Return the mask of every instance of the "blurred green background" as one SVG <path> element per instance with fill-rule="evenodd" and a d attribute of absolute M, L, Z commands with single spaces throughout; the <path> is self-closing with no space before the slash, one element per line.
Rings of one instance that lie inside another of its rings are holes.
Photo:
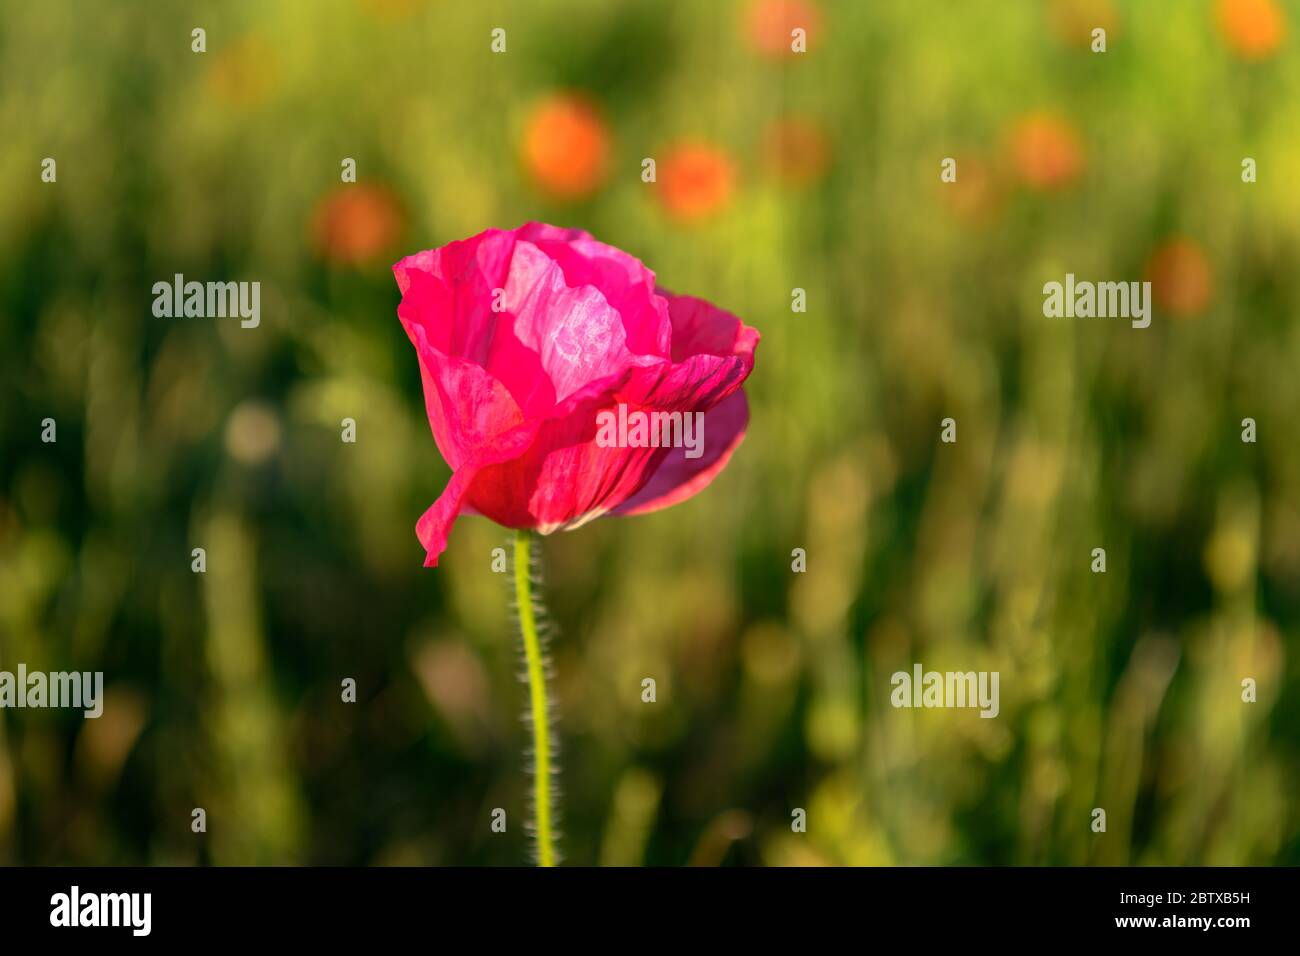
<path fill-rule="evenodd" d="M 504 579 L 489 566 L 507 532 L 478 517 L 460 521 L 439 569 L 425 570 L 413 525 L 449 477 L 425 422 L 416 358 L 396 318 L 398 256 L 532 218 L 585 229 L 645 260 L 667 288 L 712 299 L 762 331 L 746 442 L 712 488 L 685 504 L 641 519 L 607 519 L 543 541 L 560 720 L 565 858 L 582 864 L 1300 864 L 1300 324 L 1300 69 L 1290 0 L 844 0 L 512 0 L 343 0 L 169 4 L 0 1 L 0 669 L 104 670 L 108 704 L 97 722 L 68 711 L 0 710 L 0 863 L 515 864 L 527 861 L 524 704 Z M 1154 324 L 1043 318 L 1041 285 L 1064 277 L 1155 282 Z M 931 670 L 999 670 L 1002 712 L 894 710 L 888 678 L 918 661 Z M 262 324 L 152 316 L 152 283 L 186 278 L 262 282 Z M 807 30 L 807 53 L 789 52 L 791 25 Z M 190 572 L 191 548 L 207 548 L 207 574 Z M 940 183 L 942 158 L 958 159 L 958 182 Z M 492 808 L 508 810 L 508 833 L 489 831 Z M 207 810 L 208 833 L 191 833 L 191 808 Z M 939 443 L 940 419 L 951 416 L 959 441 Z M 342 418 L 357 420 L 357 444 L 340 442 Z M 1090 831 L 1092 807 L 1107 809 L 1107 833 Z M 1242 157 L 1258 161 L 1258 183 L 1242 183 Z M 642 678 L 657 679 L 658 702 L 641 703 Z M 1089 571 L 1094 547 L 1107 549 L 1107 573 Z M 1089 50 L 1094 26 L 1108 30 L 1105 54 Z M 1257 420 L 1258 443 L 1241 442 L 1242 418 Z M 358 681 L 358 704 L 339 699 L 345 677 Z M 807 572 L 791 573 L 792 549 L 807 549 Z M 41 182 L 43 158 L 57 160 L 57 183 Z M 1244 677 L 1258 681 L 1258 702 L 1241 701 Z M 57 443 L 40 441 L 44 418 L 57 420 Z M 793 809 L 807 810 L 807 833 L 791 832 Z"/>

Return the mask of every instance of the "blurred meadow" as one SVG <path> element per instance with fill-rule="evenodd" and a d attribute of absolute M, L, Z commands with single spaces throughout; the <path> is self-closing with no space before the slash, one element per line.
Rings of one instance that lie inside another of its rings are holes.
<path fill-rule="evenodd" d="M 462 518 L 438 569 L 426 571 L 413 526 L 450 475 L 428 431 L 415 355 L 398 321 L 391 264 L 403 254 L 533 219 L 583 228 L 643 259 L 667 289 L 709 298 L 761 330 L 747 439 L 714 485 L 687 503 L 646 517 L 602 520 L 543 541 L 559 710 L 565 859 L 576 864 L 1300 864 L 1300 56 L 1300 5 L 1288 0 L 310 0 L 147 3 L 0 0 L 0 669 L 103 670 L 108 701 L 99 721 L 61 710 L 0 710 L 0 862 L 32 864 L 518 864 L 527 861 L 524 702 L 504 577 L 489 566 L 508 533 L 482 518 Z M 1153 324 L 1043 318 L 1042 285 L 1072 272 L 1084 279 L 1153 281 Z M 261 281 L 262 323 L 153 317 L 151 285 L 173 277 Z M 1001 713 L 892 708 L 890 674 L 925 668 L 1001 672 Z M 791 26 L 807 30 L 807 53 L 790 52 Z M 940 182 L 942 158 L 958 159 L 957 183 Z M 943 417 L 957 420 L 958 442 L 938 441 Z M 207 574 L 190 572 L 193 547 L 207 549 Z M 508 833 L 490 832 L 494 807 L 508 810 Z M 656 678 L 658 702 L 641 703 L 642 678 Z M 190 832 L 193 807 L 207 810 L 207 833 Z M 1107 809 L 1107 833 L 1091 832 L 1092 808 Z M 357 421 L 356 445 L 339 441 L 344 417 Z M 1104 55 L 1088 48 L 1096 26 L 1108 30 Z M 1258 161 L 1258 182 L 1242 182 L 1242 158 Z M 41 182 L 43 158 L 57 160 L 57 183 Z M 793 809 L 807 810 L 807 833 L 791 832 Z"/>

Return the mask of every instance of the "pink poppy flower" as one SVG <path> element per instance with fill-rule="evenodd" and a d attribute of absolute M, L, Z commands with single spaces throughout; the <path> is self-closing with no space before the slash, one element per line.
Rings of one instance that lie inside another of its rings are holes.
<path fill-rule="evenodd" d="M 404 258 L 393 267 L 403 297 L 397 312 L 417 352 L 432 433 L 453 474 L 442 494 L 417 523 L 417 535 L 427 551 L 426 566 L 435 566 L 459 514 L 481 514 L 508 528 L 551 532 L 575 527 L 604 514 L 631 515 L 665 508 L 700 492 L 720 472 L 743 437 L 749 414 L 742 386 L 752 367 L 759 334 L 734 316 L 702 300 L 657 289 L 654 274 L 635 258 L 580 231 L 530 222 L 512 231 L 490 229 L 476 236 Z M 697 448 L 652 446 L 598 439 L 600 413 L 612 414 L 703 413 L 702 443 Z"/>

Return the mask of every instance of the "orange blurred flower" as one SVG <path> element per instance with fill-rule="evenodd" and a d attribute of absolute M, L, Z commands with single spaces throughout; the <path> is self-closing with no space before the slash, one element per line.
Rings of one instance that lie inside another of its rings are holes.
<path fill-rule="evenodd" d="M 532 179 L 546 192 L 557 198 L 571 200 L 588 196 L 604 182 L 608 172 L 610 140 L 606 125 L 593 105 L 583 95 L 560 92 L 551 96 L 534 107 L 527 122 L 522 149 L 524 165 Z"/>
<path fill-rule="evenodd" d="M 1105 29 L 1108 44 L 1114 37 L 1119 23 L 1110 0 L 1053 0 L 1049 10 L 1049 19 L 1056 36 L 1067 45 L 1090 50 L 1092 42 L 1092 31 L 1097 28 Z"/>
<path fill-rule="evenodd" d="M 657 179 L 659 196 L 668 213 L 681 221 L 696 221 L 718 212 L 729 203 L 735 188 L 737 173 L 731 158 L 720 148 L 705 143 L 686 143 L 671 148 L 658 165 Z"/>
<path fill-rule="evenodd" d="M 827 170 L 830 160 L 830 142 L 824 127 L 811 119 L 797 116 L 789 116 L 773 120 L 765 131 L 763 149 L 767 166 L 782 180 L 793 185 L 806 185 L 820 179 Z"/>
<path fill-rule="evenodd" d="M 1213 289 L 1213 281 L 1209 262 L 1199 245 L 1192 240 L 1180 237 L 1166 239 L 1154 252 L 1146 265 L 1144 277 L 1152 283 L 1152 292 L 1157 308 L 1176 316 L 1189 316 L 1203 311 L 1210 302 Z"/>
<path fill-rule="evenodd" d="M 795 28 L 803 29 L 808 50 L 821 27 L 821 9 L 813 0 L 752 0 L 747 10 L 746 28 L 750 44 L 760 54 L 773 59 L 796 55 L 793 48 Z"/>
<path fill-rule="evenodd" d="M 1275 53 L 1286 35 L 1286 20 L 1282 9 L 1276 0 L 1218 0 L 1216 7 L 1218 28 L 1227 45 L 1242 58 L 1249 60 L 1264 59 Z"/>
<path fill-rule="evenodd" d="M 323 259 L 338 264 L 362 264 L 393 248 L 400 236 L 403 225 L 403 215 L 396 197 L 386 187 L 361 183 L 340 185 L 318 203 L 311 224 L 311 234 L 315 247 Z"/>
<path fill-rule="evenodd" d="M 947 183 L 939 181 L 938 186 L 942 200 L 957 218 L 975 224 L 985 223 L 995 217 L 1002 204 L 1004 190 L 994 171 L 986 161 L 974 156 L 958 156 L 957 161 L 957 177 L 955 182 Z"/>
<path fill-rule="evenodd" d="M 1015 169 L 1024 183 L 1032 188 L 1046 190 L 1067 186 L 1079 177 L 1084 167 L 1084 151 L 1079 135 L 1071 124 L 1059 116 L 1044 112 L 1035 112 L 1022 117 L 1016 124 L 1012 133 L 1012 153 Z"/>

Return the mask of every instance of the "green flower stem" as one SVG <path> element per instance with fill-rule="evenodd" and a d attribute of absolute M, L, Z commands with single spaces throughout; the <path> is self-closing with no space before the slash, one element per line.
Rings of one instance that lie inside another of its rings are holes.
<path fill-rule="evenodd" d="M 534 829 L 538 866 L 549 867 L 555 864 L 554 838 L 552 829 L 551 758 L 550 724 L 545 671 L 532 591 L 531 566 L 531 536 L 529 530 L 516 531 L 514 547 L 514 579 L 520 628 L 524 651 L 529 692 L 534 761 Z"/>

